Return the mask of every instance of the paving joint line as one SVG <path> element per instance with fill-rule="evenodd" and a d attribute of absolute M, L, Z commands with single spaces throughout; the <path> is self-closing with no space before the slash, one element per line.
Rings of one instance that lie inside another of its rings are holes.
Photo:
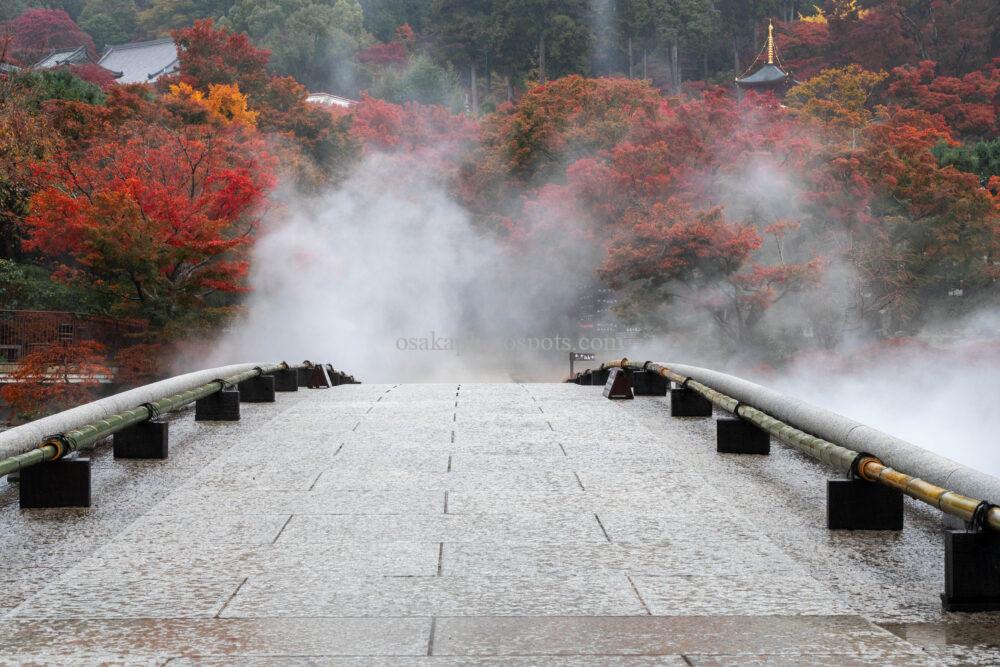
<path fill-rule="evenodd" d="M 600 519 L 597 513 L 594 513 L 594 516 L 604 535 L 608 542 L 611 543 L 612 541 L 603 523 Z"/>
<path fill-rule="evenodd" d="M 292 519 L 295 514 L 291 514 L 281 527 L 275 537 L 270 544 L 275 544 L 282 534 Z"/>
<path fill-rule="evenodd" d="M 634 593 L 638 599 L 646 613 L 647 616 L 652 616 L 651 611 L 639 592 L 637 588 L 635 583 L 630 574 L 627 574 L 626 577 Z"/>
<path fill-rule="evenodd" d="M 231 602 L 236 596 L 247 582 L 250 576 L 246 576 L 241 582 L 233 593 L 229 597 L 223 605 L 215 615 L 214 618 L 218 619 Z"/>

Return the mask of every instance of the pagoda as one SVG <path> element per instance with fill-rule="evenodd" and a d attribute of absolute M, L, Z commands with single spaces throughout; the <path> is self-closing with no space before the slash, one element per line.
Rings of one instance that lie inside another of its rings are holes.
<path fill-rule="evenodd" d="M 773 92 L 777 95 L 782 96 L 790 86 L 795 83 L 789 74 L 781 68 L 776 52 L 773 31 L 773 24 L 769 21 L 767 42 L 765 47 L 742 76 L 735 79 L 736 86 L 741 90 L 750 89 L 765 92 Z M 766 51 L 766 63 L 762 65 L 751 74 L 747 74 L 758 62 Z"/>

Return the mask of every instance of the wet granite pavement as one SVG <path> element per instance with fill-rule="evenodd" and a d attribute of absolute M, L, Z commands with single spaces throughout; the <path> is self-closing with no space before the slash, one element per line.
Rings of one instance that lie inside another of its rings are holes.
<path fill-rule="evenodd" d="M 903 532 L 832 532 L 825 529 L 825 483 L 830 471 L 777 443 L 768 458 L 715 454 L 713 419 L 671 419 L 665 398 L 607 401 L 596 386 L 513 384 L 359 385 L 279 394 L 277 404 L 243 404 L 240 423 L 195 423 L 190 410 L 172 415 L 169 461 L 114 461 L 107 446 L 95 451 L 91 510 L 19 510 L 14 486 L 0 485 L 0 664 L 408 665 L 412 664 L 701 665 L 750 664 L 1000 664 L 1000 614 L 943 614 L 938 596 L 943 587 L 943 548 L 939 515 L 908 500 Z"/>

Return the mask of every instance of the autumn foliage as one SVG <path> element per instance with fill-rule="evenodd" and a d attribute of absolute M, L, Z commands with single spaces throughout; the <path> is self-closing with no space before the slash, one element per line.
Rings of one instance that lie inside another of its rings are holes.
<path fill-rule="evenodd" d="M 243 289 L 241 280 L 246 271 L 245 250 L 257 221 L 256 212 L 272 182 L 269 159 L 261 144 L 244 135 L 241 126 L 195 125 L 173 127 L 169 116 L 155 118 L 157 111 L 123 93 L 114 97 L 108 107 L 99 110 L 70 108 L 65 112 L 87 114 L 88 136 L 62 148 L 37 169 L 37 177 L 47 185 L 33 196 L 27 224 L 31 233 L 28 248 L 65 259 L 62 270 L 67 279 L 88 282 L 110 299 L 116 311 L 140 316 L 157 326 L 182 323 L 186 315 L 204 308 L 210 295 L 219 292 L 235 292 Z M 120 122 L 113 122 L 117 113 L 126 117 Z"/>
<path fill-rule="evenodd" d="M 16 418 L 20 420 L 33 419 L 78 405 L 93 399 L 93 391 L 103 382 L 109 381 L 111 372 L 103 346 L 93 341 L 79 341 L 69 343 L 61 342 L 39 347 L 21 358 L 18 365 L 11 374 L 11 381 L 0 386 L 0 399 L 12 408 Z"/>
<path fill-rule="evenodd" d="M 16 384 L 3 397 L 25 413 L 76 400 L 112 363 L 122 378 L 137 382 L 152 376 L 164 349 L 223 326 L 240 309 L 255 237 L 301 198 L 335 189 L 362 159 L 384 159 L 402 174 L 429 174 L 463 205 L 478 228 L 517 255 L 562 240 L 591 250 L 587 279 L 615 290 L 617 316 L 628 322 L 779 356 L 815 345 L 833 345 L 846 334 L 884 336 L 916 330 L 929 310 L 966 309 L 995 297 L 1000 248 L 1000 62 L 990 50 L 992 35 L 970 12 L 993 16 L 988 0 L 853 2 L 822 2 L 799 20 L 777 23 L 781 54 L 795 81 L 783 98 L 717 86 L 729 73 L 682 86 L 657 87 L 658 73 L 647 79 L 575 74 L 517 88 L 505 73 L 537 64 L 491 61 L 494 72 L 475 71 L 483 44 L 463 45 L 461 77 L 480 77 L 496 104 L 479 117 L 472 97 L 465 112 L 418 102 L 393 103 L 361 91 L 350 109 L 312 104 L 302 83 L 276 72 L 270 54 L 247 37 L 207 18 L 172 31 L 179 48 L 180 71 L 151 85 L 122 85 L 94 64 L 0 76 L 0 259 L 29 263 L 63 293 L 86 294 L 86 310 L 138 322 L 142 330 L 125 350 L 104 351 L 86 343 L 31 353 Z M 424 35 L 405 25 L 383 32 L 383 43 L 361 35 L 349 61 L 370 74 L 419 70 L 465 86 L 457 71 L 430 61 Z M 62 10 L 29 9 L 8 25 L 15 59 L 31 63 L 52 49 L 94 45 Z"/>
<path fill-rule="evenodd" d="M 15 60 L 27 65 L 32 65 L 52 51 L 61 50 L 70 50 L 83 46 L 93 55 L 96 51 L 92 38 L 81 30 L 63 9 L 52 9 L 32 8 L 25 11 L 17 18 L 0 25 L 0 36 L 8 34 L 12 36 L 8 54 Z"/>

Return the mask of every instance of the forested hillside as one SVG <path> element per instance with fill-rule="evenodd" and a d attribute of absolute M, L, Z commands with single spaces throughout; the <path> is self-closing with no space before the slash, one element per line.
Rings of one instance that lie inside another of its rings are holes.
<path fill-rule="evenodd" d="M 4 69 L 0 73 L 0 309 L 72 310 L 128 322 L 133 334 L 121 350 L 67 341 L 23 358 L 20 382 L 4 388 L 6 398 L 27 414 L 42 400 L 19 392 L 54 365 L 127 369 L 136 381 L 158 371 L 158 362 L 211 340 L 242 308 L 254 245 L 294 204 L 337 188 L 360 162 L 375 154 L 430 174 L 467 214 L 477 230 L 517 254 L 559 237 L 594 249 L 601 259 L 586 269 L 590 278 L 616 291 L 618 318 L 649 331 L 681 331 L 725 349 L 751 350 L 753 358 L 777 364 L 811 350 L 833 348 L 849 338 L 877 341 L 913 335 L 941 314 L 956 320 L 997 304 L 1000 239 L 1000 7 L 994 0 L 780 1 L 636 0 L 10 0 L 1 9 Z M 40 70 L 29 67 L 50 51 L 81 46 L 96 56 L 105 45 L 170 35 L 179 46 L 179 71 L 149 84 L 122 85 L 93 62 Z M 790 76 L 787 91 L 737 91 L 732 80 L 756 68 L 772 20 L 779 64 Z M 348 109 L 307 103 L 307 91 L 326 91 L 358 101 Z"/>

